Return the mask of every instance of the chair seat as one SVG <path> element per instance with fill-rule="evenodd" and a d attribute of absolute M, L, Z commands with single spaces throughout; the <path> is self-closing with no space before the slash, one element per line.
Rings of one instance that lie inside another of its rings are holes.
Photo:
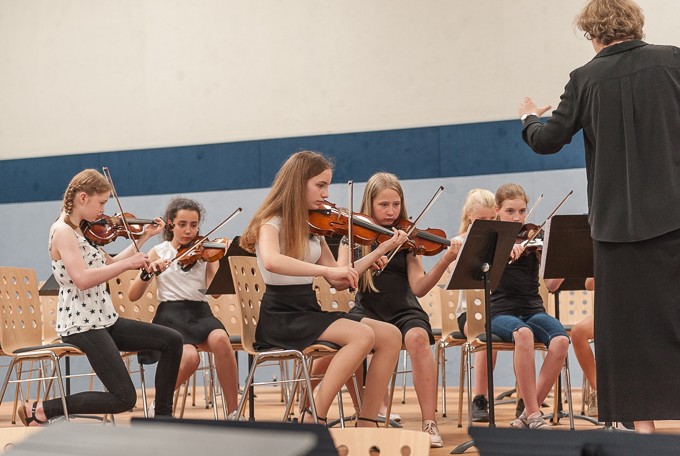
<path fill-rule="evenodd" d="M 15 350 L 12 354 L 17 355 L 21 354 L 25 354 L 33 351 L 48 350 L 52 351 L 56 353 L 61 352 L 66 352 L 83 353 L 77 346 L 71 344 L 63 343 L 58 343 L 56 344 L 50 344 L 30 347 L 26 347 L 19 349 Z"/>
<path fill-rule="evenodd" d="M 467 338 L 462 332 L 458 331 L 454 331 L 446 336 L 446 339 L 461 340 L 467 340 Z"/>
<path fill-rule="evenodd" d="M 492 334 L 492 342 L 497 343 L 501 343 L 503 342 L 508 343 L 512 343 L 512 341 L 510 341 L 506 340 L 495 334 Z M 478 340 L 482 342 L 486 342 L 486 334 L 480 334 L 477 338 Z"/>
<path fill-rule="evenodd" d="M 434 328 L 433 327 L 432 332 L 435 337 L 442 337 L 442 329 L 440 328 Z"/>
<path fill-rule="evenodd" d="M 229 335 L 229 340 L 232 345 L 236 344 L 240 345 L 242 343 L 240 335 Z"/>

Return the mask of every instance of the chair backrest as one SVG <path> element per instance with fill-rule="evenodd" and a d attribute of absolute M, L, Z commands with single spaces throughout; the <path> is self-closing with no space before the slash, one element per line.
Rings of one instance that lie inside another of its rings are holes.
<path fill-rule="evenodd" d="M 322 277 L 315 277 L 313 284 L 313 288 L 316 292 L 317 300 L 322 309 L 322 310 L 332 312 L 338 311 L 347 312 L 353 307 L 354 300 L 354 296 L 347 290 L 338 291 L 334 288 Z"/>
<path fill-rule="evenodd" d="M 40 313 L 40 305 L 38 289 L 38 283 L 35 271 L 30 269 L 6 267 L 0 267 L 0 309 L 2 313 L 2 318 L 0 334 L 0 345 L 4 353 L 11 353 L 20 348 L 42 345 L 42 329 Z"/>
<path fill-rule="evenodd" d="M 460 295 L 460 290 L 445 290 L 436 286 L 439 290 L 441 305 L 441 314 L 442 338 L 454 332 L 463 332 L 463 328 L 459 328 L 457 319 L 455 313 L 458 303 Z"/>
<path fill-rule="evenodd" d="M 433 330 L 442 329 L 442 314 L 441 309 L 442 307 L 440 291 L 443 289 L 436 285 L 424 296 L 418 299 L 422 309 L 426 312 L 429 318 L 430 325 Z"/>
<path fill-rule="evenodd" d="M 39 296 L 39 300 L 41 304 L 42 326 L 42 337 L 45 344 L 51 344 L 59 341 L 60 337 L 56 330 L 58 296 L 51 295 L 47 296 Z"/>
<path fill-rule="evenodd" d="M 253 347 L 255 340 L 255 333 L 257 322 L 259 318 L 260 305 L 266 286 L 258 266 L 256 257 L 232 256 L 229 259 L 229 263 L 232 270 L 232 275 L 241 313 L 241 337 L 244 350 L 251 354 L 255 354 L 256 352 Z"/>
<path fill-rule="evenodd" d="M 367 428 L 353 428 L 349 427 L 344 429 L 333 428 L 329 429 L 339 456 L 367 455 L 426 456 L 430 454 L 430 438 L 428 433 L 401 429 Z M 374 450 L 374 446 L 378 451 Z"/>
<path fill-rule="evenodd" d="M 593 315 L 594 291 L 578 290 L 576 291 L 564 291 L 560 293 L 560 322 L 564 325 L 574 325 L 578 323 L 589 316 Z"/>
<path fill-rule="evenodd" d="M 120 316 L 124 318 L 145 322 L 151 322 L 155 314 L 158 304 L 156 293 L 157 288 L 155 280 L 152 280 L 143 296 L 138 300 L 134 302 L 130 301 L 128 295 L 129 286 L 138 274 L 137 270 L 129 270 L 108 281 L 112 302 L 114 307 Z"/>
<path fill-rule="evenodd" d="M 226 295 L 222 295 L 218 298 L 210 297 L 210 305 L 213 315 L 222 322 L 230 336 L 234 336 L 241 335 L 241 316 L 240 307 L 238 303 L 238 298 L 236 294 L 228 294 Z"/>
<path fill-rule="evenodd" d="M 485 323 L 486 319 L 485 310 L 485 302 L 484 289 L 477 289 L 473 290 L 466 290 L 467 319 L 468 331 L 468 341 L 472 342 L 474 340 L 480 335 L 485 333 Z"/>

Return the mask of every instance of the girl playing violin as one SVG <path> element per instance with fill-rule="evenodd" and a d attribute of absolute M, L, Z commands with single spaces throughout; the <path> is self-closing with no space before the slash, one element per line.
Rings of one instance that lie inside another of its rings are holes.
<path fill-rule="evenodd" d="M 63 341 L 76 346 L 85 353 L 93 369 L 109 392 L 82 392 L 65 397 L 69 414 L 98 414 L 119 413 L 133 409 L 137 399 L 136 391 L 119 351 L 155 350 L 161 353 L 155 381 L 158 416 L 171 416 L 174 381 L 180 365 L 182 338 L 176 331 L 147 323 L 119 318 L 106 290 L 107 281 L 130 269 L 145 268 L 151 271 L 147 255 L 134 252 L 131 245 L 113 258 L 102 249 L 89 244 L 79 227 L 82 220 L 92 222 L 100 217 L 109 198 L 111 188 L 105 178 L 96 170 L 89 169 L 81 172 L 72 179 L 64 195 L 62 213 L 50 229 L 49 253 L 51 258 L 53 274 L 60 286 L 58 301 L 57 330 Z M 18 412 L 23 425 L 42 425 L 49 419 L 63 414 L 61 398 L 40 402 L 34 402 L 29 412 L 23 404 Z M 157 226 L 148 226 L 138 242 L 139 246 L 162 229 L 165 223 L 156 218 Z"/>
<path fill-rule="evenodd" d="M 200 222 L 205 215 L 204 207 L 192 199 L 177 197 L 171 200 L 165 211 L 165 220 L 169 222 L 163 233 L 164 242 L 152 248 L 149 254 L 149 259 L 154 267 L 163 272 L 156 279 L 159 305 L 153 323 L 171 328 L 182 334 L 184 342 L 182 360 L 174 389 L 179 388 L 197 369 L 200 361 L 198 350 L 214 353 L 216 370 L 225 395 L 229 419 L 235 419 L 238 402 L 238 378 L 236 358 L 223 324 L 212 314 L 209 303 L 209 297 L 197 290 L 208 288 L 219 267 L 219 262 L 209 262 L 199 259 L 189 270 L 184 271 L 178 261 L 172 262 L 181 246 L 190 244 L 198 235 Z M 143 280 L 140 273 L 130 286 L 129 297 L 133 302 L 142 297 L 150 282 Z"/>
<path fill-rule="evenodd" d="M 511 255 L 512 263 L 506 266 L 497 288 L 492 290 L 491 301 L 492 332 L 504 339 L 515 343 L 514 366 L 518 387 L 525 402 L 525 411 L 509 425 L 514 428 L 549 429 L 548 424 L 542 419 L 539 406 L 547 396 L 565 360 L 569 344 L 569 339 L 563 327 L 559 321 L 546 313 L 539 291 L 539 280 L 540 252 L 536 251 L 522 256 L 523 248 L 519 243 L 514 245 Z M 496 212 L 500 220 L 524 223 L 526 214 L 528 199 L 523 188 L 516 184 L 505 184 L 496 191 Z M 537 381 L 535 371 L 534 338 L 545 344 L 548 351 Z M 545 284 L 550 291 L 556 290 L 561 283 L 562 279 L 547 279 Z"/>
<path fill-rule="evenodd" d="M 311 235 L 308 220 L 309 211 L 319 209 L 324 203 L 332 176 L 332 166 L 323 156 L 315 152 L 303 151 L 290 156 L 276 176 L 270 192 L 249 223 L 240 241 L 242 247 L 257 254 L 258 264 L 266 285 L 256 331 L 256 350 L 277 348 L 302 350 L 318 340 L 332 342 L 342 347 L 330 362 L 327 372 L 316 394 L 315 405 L 320 421 L 324 422 L 335 395 L 370 352 L 374 350 L 373 360 L 367 374 L 365 397 L 357 424 L 361 426 L 377 426 L 378 409 L 399 354 L 399 333 L 392 325 L 339 312 L 325 312 L 320 309 L 312 285 L 315 276 L 322 276 L 334 287 L 340 290 L 357 286 L 358 274 L 369 268 L 379 257 L 407 240 L 405 233 L 395 230 L 395 236 L 355 264 L 356 269 L 338 265 L 323 237 Z"/>
<path fill-rule="evenodd" d="M 495 220 L 497 217 L 495 209 L 495 198 L 492 192 L 482 189 L 472 189 L 467 195 L 461 214 L 461 225 L 457 239 L 463 242 L 467 235 L 469 228 L 475 220 Z M 480 351 L 475 354 L 475 396 L 472 402 L 471 416 L 473 422 L 489 422 L 487 391 L 487 378 L 486 351 Z M 467 336 L 467 311 L 465 290 L 460 290 L 458 303 L 455 313 L 460 330 Z M 494 366 L 496 356 L 494 351 Z"/>
<path fill-rule="evenodd" d="M 451 242 L 451 246 L 431 270 L 425 274 L 420 256 L 414 256 L 405 249 L 398 252 L 378 276 L 373 276 L 370 270 L 362 274 L 356 299 L 356 306 L 350 311 L 350 315 L 387 322 L 397 327 L 401 334 L 401 340 L 411 356 L 413 381 L 420 404 L 423 421 L 423 431 L 430 433 L 432 447 L 443 447 L 435 419 L 436 394 L 435 377 L 435 364 L 430 346 L 435 342 L 428 316 L 422 309 L 416 297 L 424 296 L 435 286 L 447 267 L 457 256 L 462 242 L 454 238 Z M 361 212 L 373 218 L 379 226 L 391 227 L 400 219 L 408 219 L 404 202 L 403 192 L 397 176 L 382 172 L 373 175 L 367 183 L 362 200 Z M 338 264 L 347 264 L 349 260 L 349 242 L 346 238 L 338 254 Z M 361 248 L 362 255 L 373 254 L 381 249 L 381 244 Z"/>

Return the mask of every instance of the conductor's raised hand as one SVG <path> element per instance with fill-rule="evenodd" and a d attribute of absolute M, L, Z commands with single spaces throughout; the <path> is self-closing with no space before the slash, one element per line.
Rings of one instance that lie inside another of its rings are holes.
<path fill-rule="evenodd" d="M 526 114 L 535 114 L 539 117 L 551 108 L 550 104 L 540 108 L 539 108 L 530 97 L 525 97 L 524 101 L 519 105 L 518 113 L 520 118 L 521 117 Z"/>

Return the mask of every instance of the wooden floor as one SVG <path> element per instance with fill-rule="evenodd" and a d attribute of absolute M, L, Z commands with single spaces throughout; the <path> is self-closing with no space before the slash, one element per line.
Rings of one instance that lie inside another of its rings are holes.
<path fill-rule="evenodd" d="M 463 415 L 464 424 L 460 429 L 457 425 L 457 388 L 448 388 L 447 392 L 448 406 L 448 414 L 446 418 L 441 417 L 441 409 L 436 416 L 444 443 L 444 449 L 431 449 L 430 455 L 434 456 L 447 455 L 458 445 L 468 441 L 466 414 Z M 273 387 L 261 387 L 256 390 L 256 420 L 281 420 L 285 406 L 281 401 L 280 390 Z M 392 413 L 399 413 L 402 418 L 401 423 L 405 429 L 421 430 L 420 412 L 413 388 L 407 388 L 405 404 L 401 404 L 400 389 L 395 394 L 396 398 Z M 196 397 L 196 406 L 191 406 L 192 398 L 188 398 L 184 418 L 195 419 L 213 419 L 213 410 L 205 407 L 203 389 L 198 387 Z M 507 427 L 515 414 L 515 404 L 496 405 L 496 423 L 498 427 Z M 116 416 L 116 425 L 128 425 L 130 418 L 143 416 L 140 396 L 137 409 Z M 12 427 L 10 423 L 12 404 L 5 401 L 0 408 L 0 427 Z M 680 421 L 657 422 L 659 432 L 680 434 Z M 597 427 L 585 421 L 575 420 L 576 430 L 591 430 Z M 580 391 L 574 391 L 575 410 L 580 412 L 581 396 Z M 329 414 L 329 421 L 338 417 L 338 409 L 335 403 Z M 562 419 L 556 428 L 568 430 L 569 424 L 568 419 Z M 347 407 L 344 414 L 351 415 L 351 401 L 348 395 L 345 400 Z M 464 454 L 480 454 L 473 448 Z M 221 419 L 223 419 L 221 404 L 218 410 Z M 503 388 L 498 388 L 496 394 L 503 392 Z M 549 413 L 549 409 L 543 408 L 544 413 Z M 546 401 L 552 406 L 552 398 Z M 154 395 L 151 389 L 150 396 Z"/>

